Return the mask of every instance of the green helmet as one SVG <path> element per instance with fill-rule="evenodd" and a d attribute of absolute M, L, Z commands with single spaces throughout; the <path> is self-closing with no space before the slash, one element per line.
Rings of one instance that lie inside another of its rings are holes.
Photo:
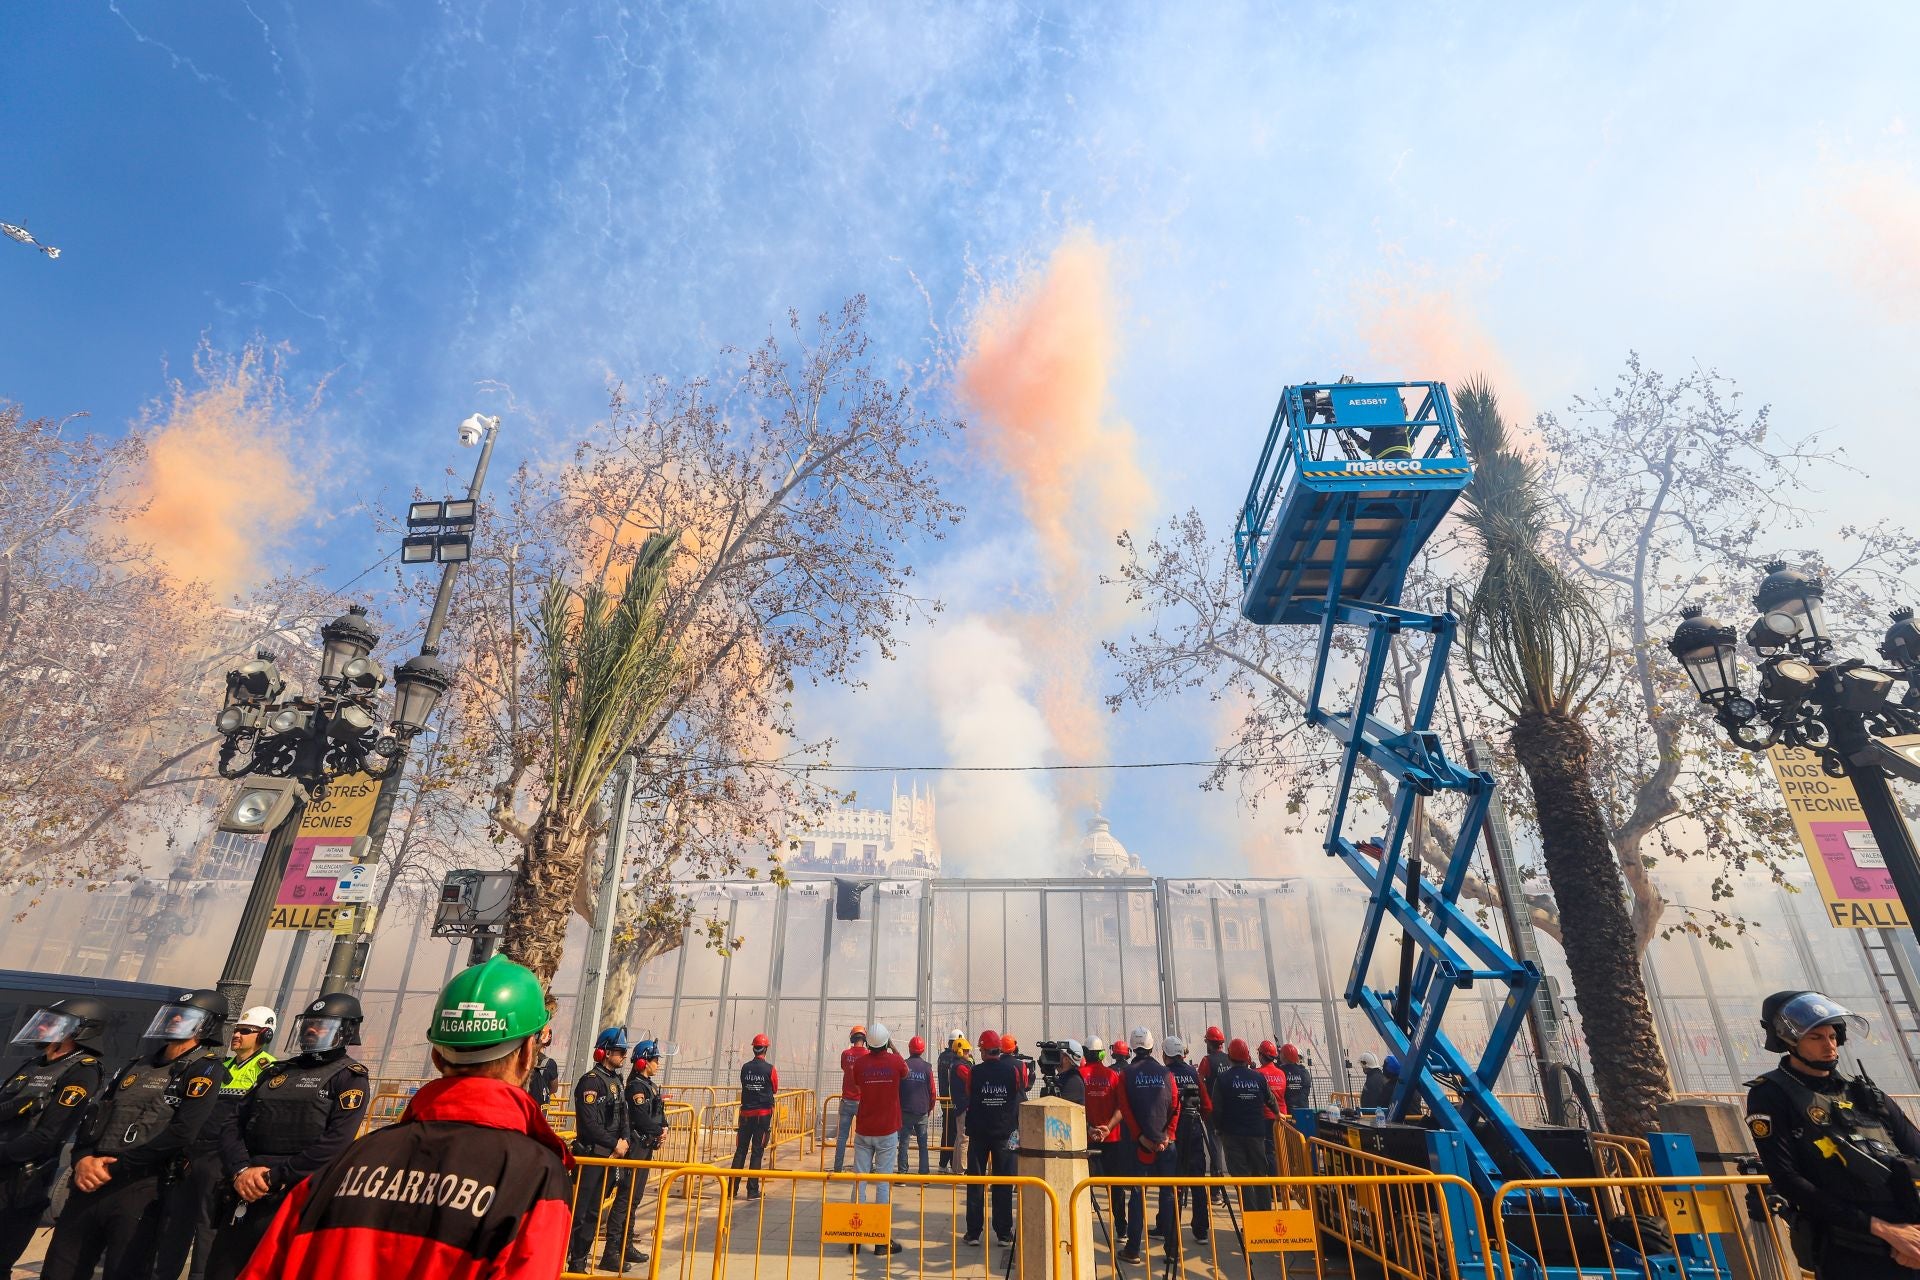
<path fill-rule="evenodd" d="M 461 1065 L 484 1063 L 512 1054 L 526 1038 L 539 1032 L 549 1021 L 543 989 L 534 972 L 496 953 L 484 963 L 462 970 L 442 989 L 428 1039 L 446 1062 Z"/>

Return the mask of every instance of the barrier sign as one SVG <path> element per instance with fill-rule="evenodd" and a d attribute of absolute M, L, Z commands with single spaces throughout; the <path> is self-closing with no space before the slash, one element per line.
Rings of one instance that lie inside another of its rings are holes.
<path fill-rule="evenodd" d="M 852 1244 L 885 1245 L 891 1240 L 890 1204 L 860 1203 L 827 1203 L 822 1206 L 822 1242 L 833 1244 Z"/>
<path fill-rule="evenodd" d="M 1243 1215 L 1245 1246 L 1248 1252 L 1278 1252 L 1313 1251 L 1317 1248 L 1313 1210 L 1304 1208 L 1265 1211 L 1247 1210 Z"/>
<path fill-rule="evenodd" d="M 270 929 L 333 929 L 345 905 L 371 900 L 372 867 L 356 860 L 355 841 L 368 833 L 380 783 L 362 773 L 340 777 L 328 786 L 323 797 L 309 805 L 298 828 L 268 925 Z"/>
<path fill-rule="evenodd" d="M 1704 1189 L 1698 1192 L 1663 1189 L 1661 1193 L 1666 1220 L 1673 1235 L 1698 1234 L 1724 1234 L 1732 1231 L 1734 1219 L 1724 1189 Z"/>
<path fill-rule="evenodd" d="M 1833 928 L 1907 929 L 1908 920 L 1884 860 L 1873 838 L 1851 779 L 1826 775 L 1815 752 L 1804 749 L 1777 745 L 1766 752 Z"/>

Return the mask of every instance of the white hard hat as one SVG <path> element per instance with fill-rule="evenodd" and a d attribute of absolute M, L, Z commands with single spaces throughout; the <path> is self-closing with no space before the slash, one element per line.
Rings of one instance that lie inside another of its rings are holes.
<path fill-rule="evenodd" d="M 950 1043 L 964 1038 L 964 1033 L 961 1029 L 955 1028 L 949 1032 L 948 1042 Z"/>
<path fill-rule="evenodd" d="M 1096 1053 L 1105 1052 L 1107 1046 L 1101 1038 L 1096 1036 L 1089 1040 L 1086 1044 L 1086 1050 L 1090 1053 Z"/>
<path fill-rule="evenodd" d="M 256 1006 L 245 1010 L 236 1023 L 236 1027 L 243 1026 L 263 1028 L 268 1034 L 277 1030 L 277 1015 L 273 1009 L 263 1006 Z"/>
<path fill-rule="evenodd" d="M 891 1044 L 890 1030 L 883 1024 L 875 1023 L 866 1033 L 866 1041 L 869 1048 L 875 1050 L 887 1047 Z"/>
<path fill-rule="evenodd" d="M 1163 1047 L 1165 1055 L 1169 1057 L 1178 1057 L 1184 1055 L 1186 1048 L 1184 1041 L 1178 1035 L 1168 1035 L 1165 1040 Z"/>
<path fill-rule="evenodd" d="M 1063 1043 L 1067 1054 L 1077 1060 L 1084 1060 L 1085 1054 L 1079 1041 L 1068 1037 Z"/>
<path fill-rule="evenodd" d="M 1364 1069 L 1370 1069 L 1379 1066 L 1379 1060 L 1376 1055 L 1371 1052 L 1362 1052 L 1358 1058 L 1358 1064 Z"/>
<path fill-rule="evenodd" d="M 1129 1046 L 1134 1049 L 1144 1049 L 1150 1051 L 1154 1048 L 1154 1039 L 1152 1034 L 1145 1026 L 1136 1026 L 1129 1034 Z"/>

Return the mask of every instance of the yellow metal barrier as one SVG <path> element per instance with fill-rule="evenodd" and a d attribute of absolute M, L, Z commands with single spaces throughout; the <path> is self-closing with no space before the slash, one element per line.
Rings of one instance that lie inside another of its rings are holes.
<path fill-rule="evenodd" d="M 1698 1277 L 1797 1277 L 1801 1271 L 1792 1254 L 1786 1228 L 1766 1202 L 1764 1178 L 1684 1175 L 1658 1178 L 1518 1180 L 1504 1184 L 1494 1196 L 1497 1252 L 1508 1274 L 1513 1274 L 1513 1254 L 1520 1251 L 1544 1265 L 1577 1268 L 1584 1274 L 1617 1274 L 1611 1247 L 1621 1244 L 1644 1255 L 1680 1254 L 1685 1274 Z M 1749 1217 L 1748 1188 L 1758 1188 L 1759 1222 Z"/>
<path fill-rule="evenodd" d="M 739 1086 L 686 1084 L 676 1084 L 662 1087 L 663 1096 L 669 1101 L 681 1102 L 699 1109 L 730 1099 L 737 1099 Z"/>
<path fill-rule="evenodd" d="M 741 1280 L 796 1276 L 797 1264 L 811 1257 L 815 1276 L 842 1274 L 855 1235 L 876 1248 L 883 1240 L 899 1246 L 899 1260 L 913 1275 L 1058 1280 L 1067 1245 L 1058 1197 L 1044 1181 L 1027 1176 L 983 1177 L 833 1173 L 809 1170 L 737 1170 L 693 1166 L 668 1173 L 657 1206 L 651 1278 L 673 1275 L 679 1280 L 725 1280 L 736 1269 Z M 979 1188 L 983 1221 L 990 1224 L 992 1191 L 1005 1187 L 1013 1194 L 1016 1224 L 1035 1203 L 1044 1206 L 1047 1263 L 1031 1268 L 1024 1250 L 1003 1251 L 986 1233 L 979 1248 L 964 1243 L 967 1192 Z M 685 1192 L 684 1210 L 670 1215 L 668 1201 L 676 1184 Z M 873 1201 L 881 1186 L 891 1191 L 885 1213 Z M 698 1267 L 702 1257 L 711 1260 L 706 1271 Z M 880 1270 L 898 1274 L 883 1261 Z"/>
<path fill-rule="evenodd" d="M 812 1137 L 811 1090 L 795 1089 L 777 1091 L 766 1145 L 769 1164 L 781 1145 L 798 1143 L 803 1156 Z M 712 1103 L 699 1112 L 700 1160 L 723 1165 L 730 1161 L 735 1148 L 741 1103 L 737 1100 Z"/>
<path fill-rule="evenodd" d="M 669 1162 L 577 1156 L 570 1194 L 572 1229 L 568 1252 L 568 1277 L 617 1274 L 632 1277 L 657 1275 L 670 1216 L 678 1225 L 678 1237 L 691 1237 L 700 1207 L 683 1204 L 675 1214 L 668 1214 L 670 1176 L 686 1166 Z M 626 1263 L 627 1250 L 636 1247 L 653 1255 L 652 1263 Z M 598 1201 L 590 1208 L 583 1208 L 583 1191 Z M 651 1208 L 643 1202 L 650 1189 L 658 1201 Z M 575 1261 L 594 1269 L 585 1271 L 572 1268 Z M 617 1254 L 618 1261 L 608 1258 L 609 1251 Z M 593 1226 L 585 1225 L 589 1213 Z M 604 1260 L 614 1265 L 597 1266 Z"/>
<path fill-rule="evenodd" d="M 1289 1252 L 1308 1253 L 1307 1274 L 1383 1275 L 1401 1280 L 1465 1280 L 1455 1257 L 1455 1240 L 1479 1240 L 1484 1264 L 1468 1273 L 1472 1280 L 1494 1280 L 1487 1233 L 1472 1186 L 1460 1178 L 1423 1171 L 1377 1175 L 1252 1178 L 1092 1178 L 1078 1183 L 1068 1198 L 1068 1221 L 1075 1224 L 1071 1275 L 1084 1266 L 1124 1277 L 1137 1260 L 1121 1251 L 1135 1242 L 1122 1239 L 1126 1203 L 1135 1195 L 1143 1197 L 1141 1255 L 1148 1276 L 1180 1272 L 1190 1249 L 1199 1249 L 1205 1272 L 1222 1277 L 1230 1266 L 1252 1280 L 1256 1255 L 1279 1252 L 1284 1276 Z M 1168 1196 L 1175 1214 L 1171 1236 L 1159 1239 L 1148 1233 Z M 1093 1220 L 1091 1237 L 1081 1234 L 1079 1203 L 1088 1197 Z M 1197 1209 L 1207 1228 L 1203 1241 L 1188 1229 Z M 1215 1189 L 1229 1192 L 1225 1206 L 1211 1202 Z"/>
<path fill-rule="evenodd" d="M 412 1097 L 411 1092 L 388 1091 L 375 1093 L 370 1100 L 360 1122 L 357 1136 L 362 1136 L 371 1131 L 393 1123 L 403 1114 Z"/>

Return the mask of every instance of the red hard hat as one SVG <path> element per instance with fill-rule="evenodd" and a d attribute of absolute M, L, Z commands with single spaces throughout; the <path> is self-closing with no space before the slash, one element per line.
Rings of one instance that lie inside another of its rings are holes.
<path fill-rule="evenodd" d="M 1017 1052 L 1018 1046 L 1017 1037 L 1011 1033 L 1007 1033 L 1001 1039 L 1001 1046 L 1005 1052 L 1013 1053 Z"/>
<path fill-rule="evenodd" d="M 1279 1053 L 1271 1040 L 1263 1040 L 1258 1047 L 1258 1051 L 1263 1060 L 1276 1058 Z"/>
<path fill-rule="evenodd" d="M 1300 1053 L 1296 1046 L 1290 1043 L 1280 1045 L 1280 1056 L 1282 1060 L 1290 1064 L 1300 1062 Z"/>
<path fill-rule="evenodd" d="M 1209 1044 L 1217 1044 L 1224 1043 L 1225 1036 L 1218 1026 L 1209 1026 L 1206 1030 L 1204 1037 L 1205 1042 Z"/>
<path fill-rule="evenodd" d="M 992 1029 L 982 1030 L 978 1038 L 977 1047 L 983 1052 L 1000 1052 L 1002 1045 L 1001 1038 L 998 1032 Z"/>
<path fill-rule="evenodd" d="M 1236 1038 L 1227 1047 L 1228 1056 L 1232 1061 L 1240 1063 L 1249 1063 L 1252 1058 L 1247 1044 L 1244 1039 Z"/>
<path fill-rule="evenodd" d="M 908 1046 L 910 1055 L 915 1055 L 923 1053 L 926 1047 L 926 1041 L 921 1037 L 916 1035 L 910 1039 Z"/>
<path fill-rule="evenodd" d="M 751 1047 L 756 1050 L 770 1048 L 770 1041 L 768 1036 L 763 1033 L 754 1035 L 751 1042 Z"/>

